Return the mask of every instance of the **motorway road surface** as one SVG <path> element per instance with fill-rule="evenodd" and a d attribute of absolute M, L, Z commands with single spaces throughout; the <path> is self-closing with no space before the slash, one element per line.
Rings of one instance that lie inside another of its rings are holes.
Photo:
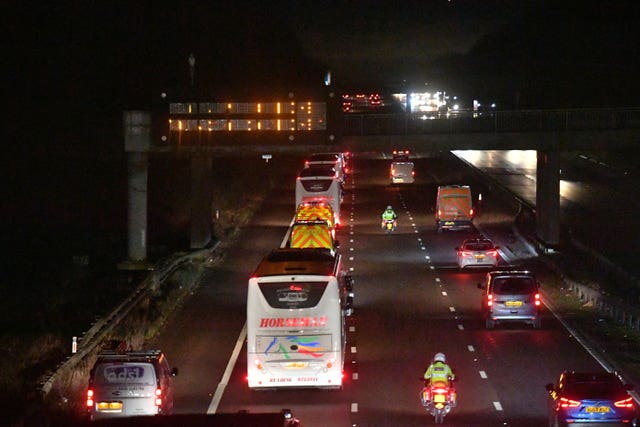
<path fill-rule="evenodd" d="M 273 191 L 239 240 L 226 251 L 224 261 L 210 268 L 196 292 L 166 324 L 165 330 L 154 344 L 166 352 L 171 364 L 181 369 L 176 381 L 176 411 L 182 413 L 227 412 L 242 410 L 257 412 L 290 408 L 305 426 L 424 426 L 434 422 L 420 406 L 418 394 L 422 385 L 419 379 L 433 354 L 443 350 L 456 373 L 459 404 L 444 421 L 449 426 L 539 426 L 547 423 L 545 383 L 554 381 L 563 369 L 593 370 L 602 368 L 549 311 L 545 309 L 542 330 L 516 324 L 485 331 L 480 315 L 480 292 L 476 287 L 484 272 L 458 272 L 455 266 L 455 248 L 469 232 L 435 232 L 433 213 L 437 185 L 444 183 L 471 184 L 474 193 L 483 193 L 483 209 L 477 221 L 479 228 L 503 247 L 504 263 L 535 268 L 536 260 L 509 249 L 514 244 L 509 222 L 513 214 L 477 177 L 449 155 L 416 158 L 416 184 L 393 187 L 388 182 L 389 159 L 375 153 L 356 155 L 353 164 L 354 174 L 347 180 L 342 229 L 338 234 L 345 263 L 354 276 L 356 295 L 354 316 L 349 319 L 344 389 L 335 391 L 307 389 L 251 392 L 245 384 L 246 347 L 243 336 L 247 280 L 263 255 L 279 244 L 294 213 L 294 172 L 285 179 L 282 187 Z M 393 205 L 399 216 L 399 227 L 393 235 L 385 235 L 379 228 L 379 215 L 387 204 Z M 236 348 L 236 363 L 228 363 Z"/>

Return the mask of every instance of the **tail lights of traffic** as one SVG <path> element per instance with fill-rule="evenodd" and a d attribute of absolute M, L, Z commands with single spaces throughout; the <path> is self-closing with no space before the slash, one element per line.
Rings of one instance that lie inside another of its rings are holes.
<path fill-rule="evenodd" d="M 492 307 L 493 305 L 493 296 L 492 294 L 488 294 L 487 297 L 487 305 L 488 307 Z"/>
<path fill-rule="evenodd" d="M 162 389 L 160 388 L 156 388 L 155 395 L 155 405 L 159 407 L 162 406 Z"/>
<path fill-rule="evenodd" d="M 633 397 L 630 397 L 625 399 L 614 402 L 614 406 L 618 408 L 625 408 L 630 409 L 634 407 Z"/>
<path fill-rule="evenodd" d="M 536 306 L 540 306 L 541 305 L 541 301 L 540 294 L 536 293 L 535 296 L 535 300 L 534 302 Z"/>
<path fill-rule="evenodd" d="M 580 406 L 582 402 L 574 400 L 562 397 L 561 397 L 559 401 L 559 406 L 562 408 L 575 408 Z"/>
<path fill-rule="evenodd" d="M 93 407 L 94 403 L 94 392 L 92 389 L 88 389 L 87 392 L 86 406 L 90 408 L 91 407 Z"/>

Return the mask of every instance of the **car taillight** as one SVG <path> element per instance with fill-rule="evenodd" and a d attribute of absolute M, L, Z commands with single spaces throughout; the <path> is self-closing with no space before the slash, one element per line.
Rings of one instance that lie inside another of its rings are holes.
<path fill-rule="evenodd" d="M 473 216 L 474 215 L 474 211 L 475 210 L 471 209 L 469 211 L 469 216 Z"/>
<path fill-rule="evenodd" d="M 474 252 L 466 251 L 461 251 L 460 254 L 462 256 L 471 256 L 473 253 Z"/>
<path fill-rule="evenodd" d="M 415 176 L 415 171 L 413 171 L 411 172 L 412 176 Z"/>
<path fill-rule="evenodd" d="M 535 300 L 534 302 L 536 306 L 540 306 L 541 304 L 540 294 L 537 294 L 536 292 L 535 296 Z"/>
<path fill-rule="evenodd" d="M 563 398 L 560 398 L 559 406 L 562 408 L 574 408 L 580 406 L 581 402 L 579 401 L 574 400 L 562 397 Z"/>
<path fill-rule="evenodd" d="M 93 407 L 94 403 L 94 392 L 92 389 L 88 389 L 87 392 L 86 406 L 89 407 Z"/>
<path fill-rule="evenodd" d="M 630 397 L 625 399 L 614 402 L 614 406 L 618 408 L 633 408 L 634 406 L 633 399 L 634 398 Z"/>
<path fill-rule="evenodd" d="M 492 251 L 487 251 L 487 255 L 489 256 L 496 257 L 498 256 L 498 254 L 497 250 L 490 250 Z"/>
<path fill-rule="evenodd" d="M 449 391 L 447 389 L 442 387 L 438 387 L 433 389 L 433 392 L 437 394 L 445 394 Z"/>
<path fill-rule="evenodd" d="M 391 169 L 391 175 L 394 175 L 395 173 L 395 169 Z"/>
<path fill-rule="evenodd" d="M 493 296 L 492 294 L 488 294 L 487 297 L 487 304 L 490 308 L 493 304 Z"/>
<path fill-rule="evenodd" d="M 162 392 L 161 388 L 157 388 L 155 392 L 155 405 L 157 406 L 161 406 L 162 404 Z"/>

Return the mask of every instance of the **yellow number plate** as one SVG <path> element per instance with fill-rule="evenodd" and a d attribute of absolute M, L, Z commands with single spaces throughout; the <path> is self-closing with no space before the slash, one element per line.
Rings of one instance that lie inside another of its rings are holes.
<path fill-rule="evenodd" d="M 121 411 L 122 409 L 122 402 L 98 402 L 97 407 L 98 411 Z"/>
<path fill-rule="evenodd" d="M 308 367 L 306 362 L 289 362 L 285 364 L 285 368 L 290 369 L 300 369 Z"/>
<path fill-rule="evenodd" d="M 504 304 L 508 307 L 519 307 L 523 305 L 523 302 L 521 301 L 508 301 Z"/>
<path fill-rule="evenodd" d="M 445 395 L 439 394 L 435 394 L 434 397 L 434 402 L 437 403 L 444 403 L 446 400 Z"/>
<path fill-rule="evenodd" d="M 585 411 L 588 413 L 608 413 L 610 409 L 609 407 L 605 406 L 589 406 L 585 408 Z"/>

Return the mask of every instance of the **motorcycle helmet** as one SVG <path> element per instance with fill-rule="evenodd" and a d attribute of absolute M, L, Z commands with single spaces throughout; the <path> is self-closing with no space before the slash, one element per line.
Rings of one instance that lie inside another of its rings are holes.
<path fill-rule="evenodd" d="M 390 205 L 388 205 L 386 209 L 388 210 L 392 210 L 392 206 Z"/>
<path fill-rule="evenodd" d="M 444 353 L 438 352 L 440 353 L 436 353 L 434 357 L 434 362 L 439 362 L 446 363 L 446 358 Z"/>

